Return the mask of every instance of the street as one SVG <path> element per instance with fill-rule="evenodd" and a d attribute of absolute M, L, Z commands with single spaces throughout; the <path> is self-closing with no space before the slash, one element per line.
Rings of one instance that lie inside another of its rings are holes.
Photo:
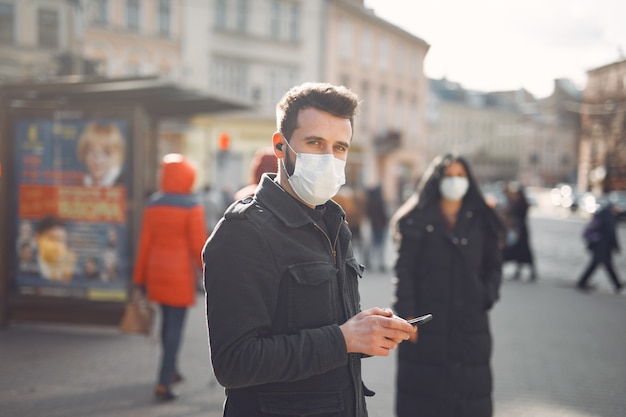
<path fill-rule="evenodd" d="M 530 227 L 539 276 L 538 283 L 510 280 L 511 266 L 506 266 L 500 301 L 493 309 L 491 316 L 494 345 L 493 361 L 495 417 L 623 417 L 626 412 L 626 295 L 613 295 L 608 278 L 602 269 L 591 278 L 597 289 L 587 294 L 576 291 L 572 286 L 589 259 L 580 238 L 585 219 L 549 210 L 533 209 Z M 162 416 L 217 417 L 221 415 L 223 392 L 211 375 L 202 300 L 199 294 L 197 305 L 190 311 L 180 358 L 181 369 L 187 380 L 178 388 L 182 396 L 174 403 L 158 405 L 153 402 L 152 390 L 156 375 L 159 351 L 156 335 L 148 337 L 120 334 L 115 328 L 24 323 L 15 324 L 0 332 L 0 415 L 27 417 L 158 417 Z M 364 359 L 364 383 L 378 394 L 367 401 L 371 417 L 393 417 L 395 356 Z M 390 306 L 392 293 L 391 273 L 366 273 L 361 285 L 362 308 Z M 626 256 L 622 253 L 614 259 L 622 280 L 626 280 Z M 619 226 L 619 235 L 622 246 L 626 246 L 626 223 Z"/>

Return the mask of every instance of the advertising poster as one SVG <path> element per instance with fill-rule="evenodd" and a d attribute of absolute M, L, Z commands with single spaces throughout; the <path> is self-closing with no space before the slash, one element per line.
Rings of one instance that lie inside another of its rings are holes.
<path fill-rule="evenodd" d="M 77 120 L 21 119 L 15 125 L 16 173 L 15 195 L 16 231 L 15 254 L 17 261 L 16 282 L 19 293 L 31 295 L 82 298 L 94 301 L 124 301 L 130 274 L 127 214 L 126 205 L 129 192 L 128 164 L 130 147 L 128 123 L 124 120 Z"/>

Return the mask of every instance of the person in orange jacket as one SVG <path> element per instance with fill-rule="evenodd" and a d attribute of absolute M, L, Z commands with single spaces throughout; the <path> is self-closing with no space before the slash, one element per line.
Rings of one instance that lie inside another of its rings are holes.
<path fill-rule="evenodd" d="M 160 305 L 162 316 L 161 338 L 162 356 L 155 394 L 157 401 L 171 401 L 178 395 L 170 388 L 173 383 L 181 381 L 182 377 L 177 368 L 177 357 L 187 309 L 195 303 L 197 271 L 202 269 L 201 251 L 207 237 L 202 206 L 195 199 L 192 190 L 196 174 L 194 167 L 181 154 L 168 154 L 162 159 L 159 191 L 151 195 L 144 210 L 142 225 L 133 279 L 134 284 L 147 294 L 149 300 Z"/>

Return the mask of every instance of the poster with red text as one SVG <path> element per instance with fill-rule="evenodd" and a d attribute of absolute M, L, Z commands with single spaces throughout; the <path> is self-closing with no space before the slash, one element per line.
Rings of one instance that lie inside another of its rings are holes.
<path fill-rule="evenodd" d="M 20 294 L 81 298 L 97 301 L 124 301 L 130 274 L 127 207 L 130 183 L 127 175 L 130 152 L 129 128 L 127 120 L 85 120 L 23 119 L 17 121 L 15 128 L 15 218 L 17 234 L 15 245 L 16 283 Z"/>

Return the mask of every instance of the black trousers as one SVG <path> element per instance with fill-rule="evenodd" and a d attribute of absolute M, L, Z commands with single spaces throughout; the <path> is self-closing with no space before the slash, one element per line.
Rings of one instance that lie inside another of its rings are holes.
<path fill-rule="evenodd" d="M 599 265 L 604 265 L 611 279 L 616 290 L 619 290 L 622 286 L 622 285 L 614 269 L 612 258 L 610 254 L 607 256 L 599 256 L 595 254 L 594 255 L 590 263 L 580 278 L 578 282 L 578 286 L 582 288 L 586 287 L 589 280 L 592 274 Z"/>

